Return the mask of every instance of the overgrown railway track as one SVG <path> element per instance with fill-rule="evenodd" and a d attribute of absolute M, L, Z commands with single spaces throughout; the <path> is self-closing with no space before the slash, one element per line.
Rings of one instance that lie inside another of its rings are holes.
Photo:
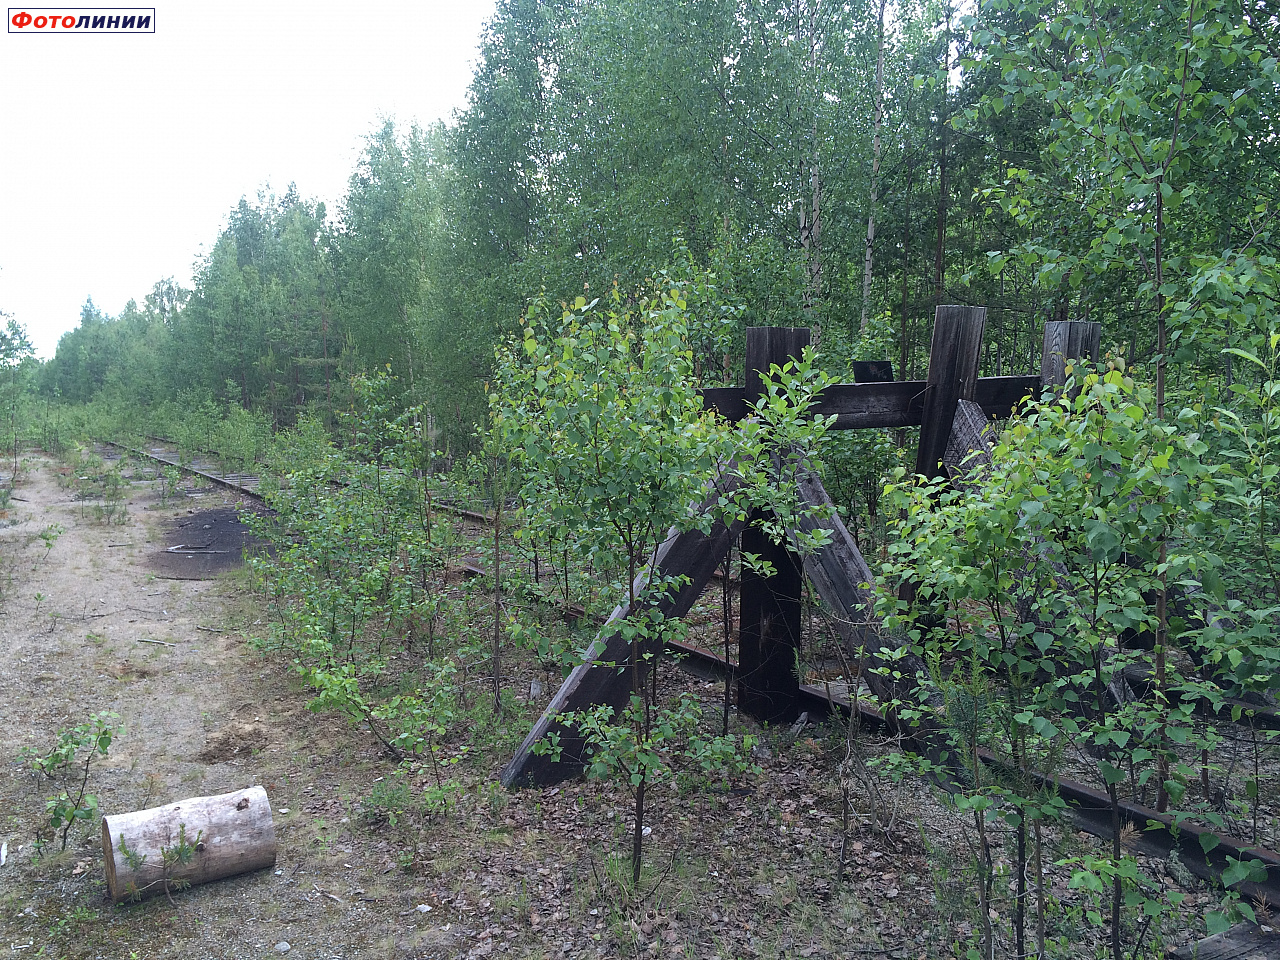
<path fill-rule="evenodd" d="M 205 459 L 185 461 L 179 456 L 175 445 L 165 445 L 141 449 L 111 440 L 102 439 L 97 442 L 132 455 L 178 469 L 183 472 L 250 497 L 260 502 L 264 499 L 259 490 L 261 479 L 258 475 L 239 473 L 226 473 L 213 461 Z"/>
<path fill-rule="evenodd" d="M 1234 888 L 1245 898 L 1260 906 L 1280 904 L 1280 855 L 1263 847 L 1246 845 L 1231 835 L 1186 822 L 1176 823 L 1172 818 L 1136 802 L 1123 801 L 1118 805 L 1121 830 L 1130 849 L 1151 857 L 1166 858 L 1176 849 L 1179 860 L 1194 875 L 1210 884 L 1221 884 L 1223 873 L 1234 862 L 1257 860 L 1265 872 L 1265 879 L 1237 883 Z M 150 436 L 145 449 L 103 439 L 102 444 L 188 474 L 262 502 L 261 475 L 224 471 L 208 453 L 185 459 L 178 454 L 176 443 Z M 1021 771 L 1021 775 L 1058 794 L 1067 803 L 1077 828 L 1107 840 L 1115 834 L 1115 819 L 1107 794 L 1087 784 L 1060 776 L 1050 777 L 1035 771 Z M 800 688 L 800 701 L 812 716 L 859 713 L 859 722 L 875 729 L 885 728 L 887 722 L 876 706 L 864 699 L 851 697 L 842 689 L 803 683 Z M 667 651 L 697 674 L 732 680 L 738 668 L 735 662 L 696 644 L 669 642 Z M 492 523 L 492 516 L 437 499 L 432 506 L 477 522 Z M 983 752 L 980 759 L 995 767 L 1001 763 L 994 755 Z M 1244 726 L 1243 718 L 1234 722 Z"/>
<path fill-rule="evenodd" d="M 225 472 L 220 465 L 216 455 L 208 451 L 198 451 L 196 457 L 185 461 L 180 455 L 178 444 L 165 438 L 148 435 L 146 450 L 111 440 L 98 440 L 103 444 L 158 463 L 177 468 L 184 472 L 243 494 L 265 504 L 265 499 L 260 490 L 261 478 L 259 474 Z M 465 508 L 445 500 L 433 500 L 432 508 L 483 523 L 492 523 L 492 516 Z M 345 485 L 341 480 L 328 481 L 337 486 Z"/>

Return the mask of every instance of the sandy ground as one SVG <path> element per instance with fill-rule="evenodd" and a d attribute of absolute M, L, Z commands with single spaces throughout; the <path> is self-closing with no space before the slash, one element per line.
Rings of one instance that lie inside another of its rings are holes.
<path fill-rule="evenodd" d="M 95 520 L 93 506 L 57 483 L 57 463 L 37 458 L 0 525 L 0 571 L 4 576 L 0 636 L 0 840 L 7 847 L 0 873 L 0 955 L 87 957 L 279 957 L 278 945 L 289 942 L 289 957 L 398 955 L 388 925 L 363 923 L 381 899 L 360 900 L 344 830 L 354 803 L 353 780 L 333 774 L 354 762 L 358 745 L 345 726 L 304 712 L 305 700 L 282 673 L 244 645 L 259 616 L 241 581 L 173 579 L 152 572 L 174 531 L 209 510 L 236 506 L 232 495 L 211 488 L 161 503 L 146 481 L 132 485 L 124 523 Z M 162 901 L 113 908 L 105 899 L 98 822 L 73 830 L 65 855 L 54 842 L 40 860 L 31 846 L 51 783 L 37 781 L 16 758 L 23 747 L 45 751 L 61 730 L 102 711 L 116 712 L 123 729 L 106 759 L 93 766 L 88 784 L 103 813 L 120 812 L 257 785 L 265 785 L 275 808 L 280 847 L 279 873 L 266 872 L 187 891 L 176 907 Z M 39 535 L 55 524 L 63 528 L 49 550 Z"/>

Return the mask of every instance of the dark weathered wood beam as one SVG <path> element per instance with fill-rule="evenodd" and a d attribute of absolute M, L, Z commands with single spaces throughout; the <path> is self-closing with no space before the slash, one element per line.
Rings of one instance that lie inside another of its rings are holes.
<path fill-rule="evenodd" d="M 975 401 L 978 378 L 977 374 L 986 315 L 986 307 L 950 306 L 937 306 L 931 344 L 930 360 L 915 468 L 916 473 L 931 478 L 945 475 L 942 461 L 950 437 L 959 399 Z"/>
<path fill-rule="evenodd" d="M 924 395 L 928 381 L 908 381 L 838 384 L 830 386 L 819 397 L 813 409 L 814 415 L 837 416 L 832 429 L 892 428 L 918 426 L 922 421 Z M 973 399 L 988 417 L 1005 418 L 1026 396 L 1039 394 L 1042 379 L 1036 375 L 982 378 L 977 381 Z M 746 416 L 747 408 L 744 389 L 740 387 L 703 389 L 704 406 L 735 422 Z"/>
<path fill-rule="evenodd" d="M 1041 379 L 1044 385 L 1060 386 L 1066 382 L 1066 363 L 1071 360 L 1086 359 L 1096 362 L 1099 356 L 1100 346 L 1101 324 L 1096 322 L 1066 321 L 1050 321 L 1045 324 L 1041 368 Z"/>
<path fill-rule="evenodd" d="M 560 723 L 560 716 L 607 703 L 619 711 L 627 705 L 631 691 L 630 676 L 619 666 L 628 663 L 631 645 L 618 634 L 617 625 L 630 614 L 627 603 L 617 606 L 600 631 L 591 656 L 571 672 L 499 777 L 506 788 L 550 785 L 577 775 L 585 765 L 584 739 L 572 726 Z M 679 587 L 656 606 L 667 617 L 681 617 L 688 613 L 739 535 L 744 524 L 715 524 L 709 535 L 696 531 L 681 533 L 673 529 L 658 551 L 654 567 L 660 576 L 683 578 Z M 554 731 L 562 749 L 559 758 L 533 753 L 534 745 Z M 636 578 L 637 595 L 648 584 L 649 571 Z"/>
<path fill-rule="evenodd" d="M 742 552 L 760 557 L 773 571 L 768 575 L 760 575 L 744 564 L 741 584 L 739 644 L 738 701 L 739 710 L 763 723 L 791 722 L 799 713 L 799 682 L 796 665 L 801 636 L 803 579 L 800 561 L 786 544 L 774 543 L 760 524 L 769 518 L 757 510 L 742 533 Z M 799 356 L 811 341 L 808 328 L 749 328 L 746 333 L 745 405 L 750 409 L 763 393 L 762 374 Z"/>
<path fill-rule="evenodd" d="M 928 672 L 925 663 L 916 655 L 902 648 L 906 638 L 887 633 L 875 611 L 875 579 L 815 472 L 804 472 L 798 480 L 800 502 L 815 511 L 801 521 L 800 529 L 807 533 L 820 529 L 828 531 L 828 545 L 804 557 L 804 570 L 814 590 L 832 613 L 832 622 L 853 664 L 861 667 L 860 675 L 885 709 L 884 717 L 892 729 L 909 739 L 917 751 L 938 766 L 933 776 L 944 785 L 952 783 L 949 769 L 955 765 L 954 750 L 938 719 L 929 710 L 909 721 L 900 715 L 894 705 L 927 705 L 937 699 L 922 684 L 927 683 Z"/>

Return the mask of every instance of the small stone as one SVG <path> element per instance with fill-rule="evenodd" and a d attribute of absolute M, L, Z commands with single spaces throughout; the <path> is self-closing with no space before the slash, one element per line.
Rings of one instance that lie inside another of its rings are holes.
<path fill-rule="evenodd" d="M 286 941 L 281 941 L 275 945 L 275 951 L 281 953 L 287 953 L 291 948 L 290 944 Z"/>
<path fill-rule="evenodd" d="M 285 807 L 283 808 L 277 808 L 277 812 L 282 815 L 286 815 L 290 813 L 290 808 Z"/>

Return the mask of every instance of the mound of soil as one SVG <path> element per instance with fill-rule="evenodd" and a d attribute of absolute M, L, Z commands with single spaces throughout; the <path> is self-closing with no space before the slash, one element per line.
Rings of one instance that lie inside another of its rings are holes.
<path fill-rule="evenodd" d="M 198 759 L 209 764 L 225 762 L 239 756 L 251 755 L 253 751 L 262 749 L 269 742 L 262 722 L 246 722 L 234 720 L 208 738 L 205 748 L 198 755 Z"/>
<path fill-rule="evenodd" d="M 155 676 L 157 671 L 151 667 L 136 664 L 128 660 L 106 667 L 106 673 L 116 679 L 126 680 L 143 679 Z"/>
<path fill-rule="evenodd" d="M 173 519 L 166 526 L 166 549 L 148 558 L 147 565 L 159 577 L 167 579 L 208 580 L 241 564 L 246 553 L 264 550 L 267 544 L 253 535 L 240 518 L 240 510 L 227 506 L 189 514 L 186 518 Z"/>

